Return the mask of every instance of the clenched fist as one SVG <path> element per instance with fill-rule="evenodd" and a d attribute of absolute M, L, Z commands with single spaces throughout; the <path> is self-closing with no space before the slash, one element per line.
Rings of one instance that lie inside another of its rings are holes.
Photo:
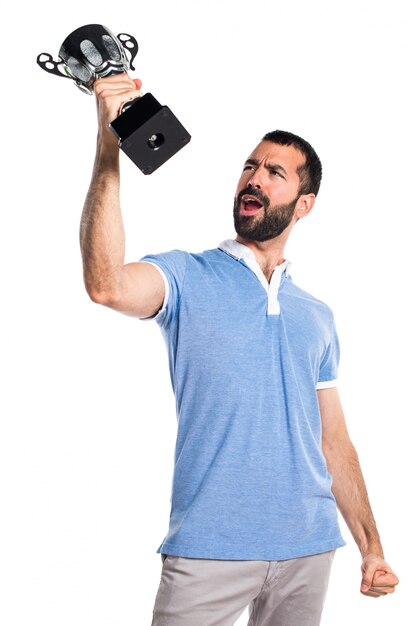
<path fill-rule="evenodd" d="M 140 91 L 142 83 L 141 79 L 132 79 L 125 73 L 121 73 L 97 80 L 94 84 L 94 90 L 96 98 L 99 132 L 98 141 L 106 145 L 115 145 L 117 141 L 116 137 L 108 126 L 119 114 L 122 107 L 125 103 L 142 95 Z"/>
<path fill-rule="evenodd" d="M 399 579 L 384 559 L 377 555 L 373 554 L 368 554 L 363 560 L 361 568 L 362 576 L 361 593 L 368 596 L 377 597 L 393 593 L 397 584 L 399 583 Z"/>

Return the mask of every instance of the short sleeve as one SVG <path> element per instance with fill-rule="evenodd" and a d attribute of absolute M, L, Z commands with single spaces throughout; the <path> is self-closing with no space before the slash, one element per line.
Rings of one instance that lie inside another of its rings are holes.
<path fill-rule="evenodd" d="M 157 254 L 149 254 L 140 259 L 140 262 L 145 262 L 154 265 L 161 275 L 164 281 L 165 289 L 165 296 L 162 308 L 153 316 L 145 319 L 146 320 L 155 320 L 162 328 L 166 328 L 177 315 L 186 270 L 188 253 L 178 250 L 173 250 L 168 252 Z"/>
<path fill-rule="evenodd" d="M 331 325 L 327 334 L 327 346 L 323 354 L 320 365 L 318 381 L 316 387 L 318 389 L 336 387 L 337 383 L 340 354 L 340 347 L 334 319 L 332 316 Z"/>

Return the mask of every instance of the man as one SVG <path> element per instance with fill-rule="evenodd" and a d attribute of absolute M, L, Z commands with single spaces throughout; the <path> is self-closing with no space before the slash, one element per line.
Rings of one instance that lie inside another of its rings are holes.
<path fill-rule="evenodd" d="M 312 210 L 321 179 L 321 164 L 313 148 L 300 137 L 280 131 L 267 134 L 247 159 L 237 187 L 234 206 L 236 240 L 226 240 L 216 249 L 193 255 L 178 250 L 146 257 L 140 262 L 124 264 L 124 234 L 119 201 L 118 146 L 108 126 L 125 102 L 139 95 L 140 81 L 120 75 L 96 81 L 99 127 L 96 162 L 81 222 L 81 244 L 86 288 L 92 300 L 134 317 L 155 319 L 165 335 L 169 353 L 171 378 L 177 402 L 178 428 L 169 532 L 159 549 L 164 561 L 152 626 L 231 626 L 250 604 L 249 626 L 312 626 L 319 625 L 334 551 L 344 544 L 337 524 L 337 504 L 362 554 L 362 594 L 377 597 L 393 592 L 398 579 L 385 561 L 355 449 L 350 441 L 336 387 L 339 347 L 331 309 L 292 283 L 283 251 L 293 225 Z"/>

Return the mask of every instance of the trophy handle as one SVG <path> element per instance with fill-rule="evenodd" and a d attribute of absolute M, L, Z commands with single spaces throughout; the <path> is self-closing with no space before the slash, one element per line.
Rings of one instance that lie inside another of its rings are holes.
<path fill-rule="evenodd" d="M 46 53 L 40 53 L 37 58 L 37 63 L 41 68 L 50 73 L 66 78 L 72 78 L 61 71 L 58 69 L 63 63 L 61 59 L 59 62 L 53 60 L 53 58 L 50 54 Z M 47 57 L 43 59 L 41 57 Z"/>
<path fill-rule="evenodd" d="M 133 36 L 126 33 L 120 33 L 116 36 L 124 48 L 126 50 L 130 53 L 130 57 L 129 61 L 130 65 L 130 69 L 134 71 L 136 69 L 133 65 L 133 61 L 138 51 L 138 42 Z"/>

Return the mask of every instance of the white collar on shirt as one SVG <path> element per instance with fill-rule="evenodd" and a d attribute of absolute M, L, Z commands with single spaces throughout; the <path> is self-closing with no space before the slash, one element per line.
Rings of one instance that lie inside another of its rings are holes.
<path fill-rule="evenodd" d="M 258 264 L 254 252 L 247 246 L 235 240 L 230 239 L 226 239 L 217 247 L 221 249 L 237 259 L 237 260 L 254 261 Z M 282 268 L 283 267 L 282 271 L 287 271 L 291 264 L 291 262 L 285 259 L 278 267 Z"/>
<path fill-rule="evenodd" d="M 276 267 L 273 273 L 269 283 L 262 271 L 260 266 L 257 261 L 254 252 L 247 246 L 235 240 L 227 239 L 221 243 L 218 247 L 231 256 L 238 260 L 244 260 L 245 264 L 253 271 L 266 291 L 268 296 L 268 314 L 276 315 L 280 314 L 280 307 L 278 299 L 278 292 L 281 280 L 282 274 L 287 272 L 291 262 L 286 260 Z"/>

